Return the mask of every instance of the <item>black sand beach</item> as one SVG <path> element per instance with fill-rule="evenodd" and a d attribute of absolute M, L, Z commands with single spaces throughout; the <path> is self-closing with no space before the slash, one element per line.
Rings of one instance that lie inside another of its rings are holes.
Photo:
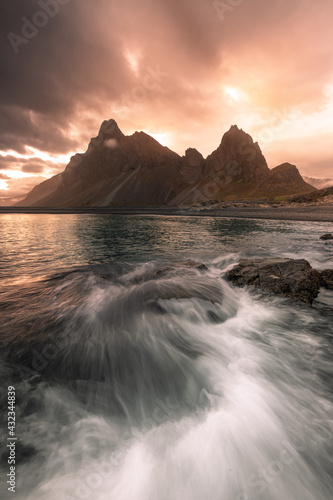
<path fill-rule="evenodd" d="M 266 208 L 260 207 L 229 207 L 221 209 L 202 209 L 166 207 L 99 207 L 89 208 L 85 207 L 69 208 L 43 208 L 21 207 L 0 207 L 0 214 L 12 214 L 16 213 L 27 214 L 103 214 L 126 215 L 152 215 L 210 217 L 259 219 L 278 220 L 308 221 L 319 222 L 333 222 L 333 204 L 324 205 L 315 205 L 288 207 L 284 206 L 280 207 L 270 207 Z"/>

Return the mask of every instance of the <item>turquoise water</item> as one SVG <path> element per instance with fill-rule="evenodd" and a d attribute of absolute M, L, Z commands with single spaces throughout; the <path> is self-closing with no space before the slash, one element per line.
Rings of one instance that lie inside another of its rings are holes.
<path fill-rule="evenodd" d="M 17 398 L 17 498 L 29 500 L 87 499 L 102 500 L 329 500 L 333 497 L 332 436 L 332 362 L 333 314 L 331 292 L 321 294 L 311 309 L 282 299 L 231 287 L 224 279 L 225 271 L 245 256 L 282 256 L 307 259 L 317 269 L 333 268 L 333 243 L 320 241 L 319 236 L 331 231 L 330 224 L 184 217 L 84 215 L 0 215 L 1 402 L 4 416 L 6 412 L 7 386 L 15 386 Z M 0 442 L 1 498 L 12 498 L 3 479 L 8 472 L 6 440 Z M 198 268 L 188 260 L 206 264 Z M 7 422 L 3 419 L 5 437 Z"/>

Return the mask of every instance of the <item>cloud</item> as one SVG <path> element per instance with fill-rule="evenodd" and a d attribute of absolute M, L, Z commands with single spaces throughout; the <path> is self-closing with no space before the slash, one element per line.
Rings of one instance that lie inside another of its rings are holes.
<path fill-rule="evenodd" d="M 6 180 L 7 186 L 8 184 L 9 189 L 3 190 L 0 189 L 0 198 L 24 198 L 27 192 L 31 190 L 35 185 L 45 181 L 45 177 L 37 176 L 33 176 L 35 177 L 12 179 Z"/>
<path fill-rule="evenodd" d="M 0 5 L 0 57 L 3 79 L 0 89 L 0 150 L 26 154 L 26 145 L 56 156 L 85 150 L 91 136 L 95 136 L 103 119 L 115 118 L 125 133 L 142 129 L 168 133 L 171 147 L 181 154 L 189 146 L 195 146 L 206 155 L 218 146 L 222 135 L 233 123 L 237 123 L 251 133 L 260 132 L 261 121 L 267 121 L 279 111 L 300 113 L 304 115 L 322 113 L 330 99 L 325 89 L 332 83 L 333 33 L 331 22 L 333 7 L 331 0 L 323 0 L 319 3 L 304 0 L 268 2 L 264 0 L 229 2 L 230 8 L 221 14 L 210 0 L 124 0 L 120 2 L 108 0 L 39 0 L 18 0 Z M 26 24 L 34 21 L 43 1 L 56 10 L 56 14 L 47 18 L 47 23 L 19 45 L 16 54 L 9 33 L 23 37 Z M 11 163 L 24 172 L 43 173 L 42 163 L 27 163 L 0 157 L 0 169 L 9 169 Z M 231 103 L 225 93 L 225 87 L 238 89 L 247 99 Z M 302 150 L 308 145 L 306 139 L 295 152 L 296 164 L 303 158 Z M 326 165 L 331 153 L 326 150 L 318 153 L 322 159 Z M 49 175 L 59 172 L 57 166 L 44 166 Z"/>
<path fill-rule="evenodd" d="M 39 162 L 31 162 L 24 164 L 21 166 L 21 170 L 22 172 L 31 173 L 43 173 L 45 169 L 45 163 L 43 162 L 37 163 Z"/>
<path fill-rule="evenodd" d="M 30 158 L 22 158 L 11 155 L 4 157 L 0 156 L 0 171 L 15 172 L 19 171 L 26 173 L 34 173 L 50 175 L 48 174 L 51 173 L 54 175 L 64 170 L 65 165 L 62 163 L 53 163 L 49 161 L 45 161 L 39 158 L 34 157 Z"/>

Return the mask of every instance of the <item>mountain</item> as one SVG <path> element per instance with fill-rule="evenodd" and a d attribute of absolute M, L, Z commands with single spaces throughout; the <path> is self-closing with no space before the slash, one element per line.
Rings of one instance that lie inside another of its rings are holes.
<path fill-rule="evenodd" d="M 333 186 L 333 179 L 327 178 L 326 179 L 320 178 L 306 177 L 304 176 L 303 178 L 305 181 L 306 182 L 318 189 L 322 189 L 326 188 L 331 187 Z"/>
<path fill-rule="evenodd" d="M 302 177 L 296 166 L 288 163 L 284 163 L 272 169 L 267 177 L 263 181 L 260 186 L 261 191 L 268 195 L 281 196 L 314 191 L 314 187 L 307 183 L 305 181 Z"/>
<path fill-rule="evenodd" d="M 172 206 L 213 199 L 222 200 L 296 194 L 313 191 L 313 187 L 305 183 L 295 166 L 284 164 L 270 171 L 258 144 L 253 142 L 252 137 L 234 125 L 224 134 L 220 146 L 206 159 L 194 148 L 188 149 L 183 157 L 163 146 L 150 136 L 143 132 L 136 132 L 129 136 L 124 135 L 113 119 L 102 123 L 98 136 L 92 139 L 85 153 L 74 155 L 63 173 L 57 175 L 35 187 L 17 206 L 51 207 L 128 206 L 167 205 Z"/>
<path fill-rule="evenodd" d="M 223 137 L 220 146 L 212 154 L 207 157 L 205 172 L 213 178 L 217 175 L 222 178 L 232 177 L 234 181 L 241 181 L 247 183 L 252 183 L 264 178 L 268 175 L 270 171 L 266 161 L 259 147 L 258 143 L 254 143 L 250 135 L 241 130 L 234 124 L 227 133 Z"/>
<path fill-rule="evenodd" d="M 57 190 L 61 183 L 63 174 L 58 174 L 36 186 L 28 193 L 24 200 L 24 204 L 22 205 L 22 202 L 17 203 L 16 206 L 38 206 L 38 203 L 49 195 L 50 195 Z"/>

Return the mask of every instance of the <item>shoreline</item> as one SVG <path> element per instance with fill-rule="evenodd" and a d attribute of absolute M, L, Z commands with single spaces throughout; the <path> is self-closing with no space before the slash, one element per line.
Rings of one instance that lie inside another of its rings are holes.
<path fill-rule="evenodd" d="M 333 223 L 333 204 L 328 205 L 292 207 L 271 208 L 257 207 L 239 207 L 216 209 L 210 209 L 196 210 L 189 208 L 163 207 L 100 207 L 82 208 L 78 207 L 72 208 L 48 208 L 26 207 L 0 207 L 0 214 L 51 214 L 55 215 L 68 214 L 117 215 L 145 215 L 191 217 L 204 217 L 227 218 L 278 220 L 310 222 L 329 222 Z"/>

